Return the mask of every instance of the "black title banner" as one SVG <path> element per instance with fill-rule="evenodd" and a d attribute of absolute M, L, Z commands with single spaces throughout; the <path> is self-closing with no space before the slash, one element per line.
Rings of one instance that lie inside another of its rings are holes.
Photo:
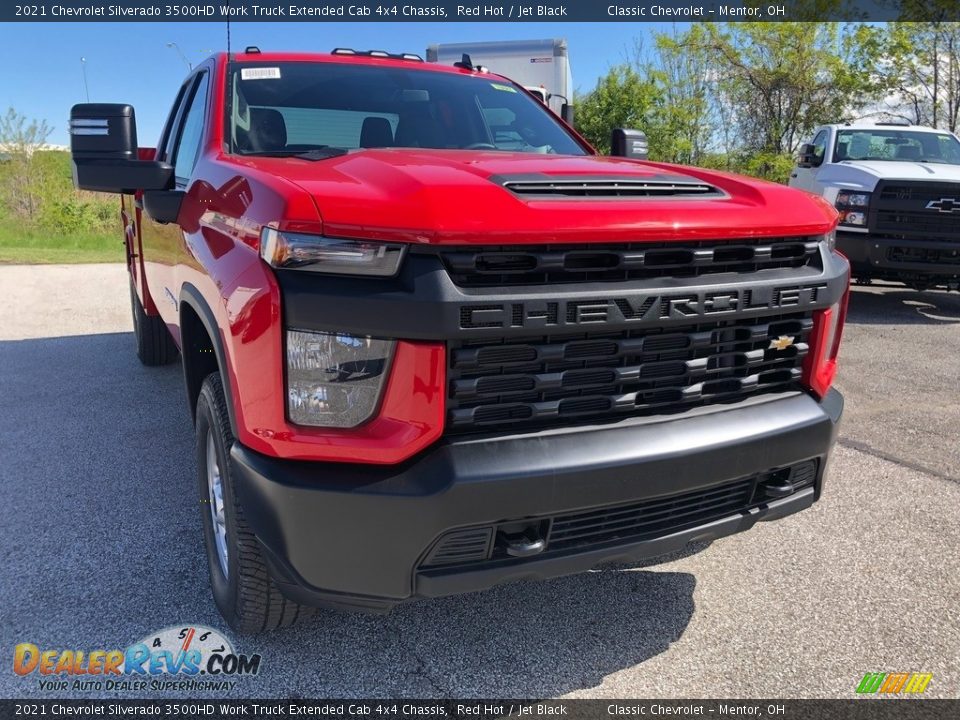
<path fill-rule="evenodd" d="M 0 22 L 122 22 L 139 21 L 234 22 L 295 21 L 334 22 L 338 21 L 559 22 L 769 21 L 951 21 L 960 19 L 960 1 L 950 0 L 733 0 L 728 2 L 672 0 L 653 2 L 638 0 L 544 0 L 536 1 L 490 0 L 451 2 L 447 0 L 357 0 L 345 3 L 334 0 L 221 0 L 217 2 L 152 2 L 148 0 L 61 0 L 57 2 L 1 3 Z"/>
<path fill-rule="evenodd" d="M 774 718 L 782 720 L 936 720 L 960 717 L 960 700 L 926 700 L 922 699 L 794 700 L 759 699 L 743 700 L 408 700 L 393 699 L 365 700 L 315 699 L 283 700 L 271 699 L 221 700 L 210 699 L 133 700 L 0 700 L 0 718 L 86 717 L 91 718 L 144 717 L 165 718 L 222 718 L 227 717 L 270 718 L 299 716 L 335 720 L 445 720 L 556 720 L 563 717 L 578 720 L 640 720 L 644 718 L 688 718 L 735 717 Z"/>
<path fill-rule="evenodd" d="M 857 700 L 778 700 L 774 699 L 728 700 L 392 700 L 288 700 L 266 699 L 232 700 L 202 699 L 136 700 L 0 700 L 0 718 L 72 717 L 115 718 L 119 717 L 198 718 L 247 717 L 251 718 L 308 717 L 332 720 L 423 720 L 427 718 L 434 720 L 556 720 L 561 717 L 576 720 L 638 720 L 644 718 L 705 718 L 730 716 L 790 720 L 936 720 L 960 717 L 960 700 L 939 700 L 909 699 L 879 700 L 862 698 Z"/>

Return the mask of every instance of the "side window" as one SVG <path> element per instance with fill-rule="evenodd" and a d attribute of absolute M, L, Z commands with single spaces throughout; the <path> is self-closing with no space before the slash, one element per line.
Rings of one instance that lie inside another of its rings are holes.
<path fill-rule="evenodd" d="M 198 156 L 204 123 L 208 82 L 208 73 L 204 73 L 197 84 L 189 105 L 183 117 L 179 138 L 174 155 L 175 176 L 179 182 L 188 180 L 192 172 Z"/>
<path fill-rule="evenodd" d="M 157 150 L 156 159 L 164 161 L 168 159 L 172 150 L 173 142 L 177 120 L 183 109 L 184 99 L 193 83 L 192 79 L 182 85 L 178 93 L 162 132 L 160 139 L 157 145 Z"/>
<path fill-rule="evenodd" d="M 819 165 L 822 164 L 825 154 L 829 134 L 827 130 L 821 130 L 815 137 L 813 141 L 814 153 L 816 160 L 815 165 Z"/>

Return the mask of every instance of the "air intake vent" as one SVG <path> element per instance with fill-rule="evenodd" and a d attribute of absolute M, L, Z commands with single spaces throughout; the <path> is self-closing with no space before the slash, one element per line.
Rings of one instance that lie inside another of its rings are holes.
<path fill-rule="evenodd" d="M 626 505 L 609 507 L 554 518 L 548 546 L 549 551 L 564 551 L 604 542 L 626 541 L 660 536 L 741 511 L 749 505 L 754 483 L 752 478 L 709 489 Z"/>
<path fill-rule="evenodd" d="M 445 565 L 451 565 L 469 562 L 481 561 L 488 558 L 493 537 L 493 527 L 475 528 L 453 531 L 446 534 L 437 542 L 423 563 L 423 567 Z"/>
<path fill-rule="evenodd" d="M 611 178 L 571 179 L 544 178 L 545 179 L 509 179 L 502 182 L 505 188 L 520 196 L 527 197 L 546 197 L 569 198 L 576 197 L 605 198 L 626 197 L 630 198 L 649 197 L 702 196 L 706 195 L 721 196 L 721 192 L 715 187 L 706 183 L 685 180 L 655 179 L 644 180 L 634 179 Z"/>
<path fill-rule="evenodd" d="M 688 277 L 724 273 L 752 273 L 764 270 L 791 269 L 820 265 L 819 239 L 815 237 L 783 237 L 779 238 L 674 242 L 626 243 L 618 245 L 592 244 L 486 247 L 443 250 L 441 255 L 455 283 L 461 286 L 537 285 L 586 282 L 617 282 L 664 277 Z"/>

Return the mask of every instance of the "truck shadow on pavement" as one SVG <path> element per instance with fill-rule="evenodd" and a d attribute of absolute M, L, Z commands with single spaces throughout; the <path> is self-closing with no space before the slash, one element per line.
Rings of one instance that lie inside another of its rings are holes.
<path fill-rule="evenodd" d="M 847 322 L 862 324 L 941 324 L 960 323 L 960 292 L 932 291 L 921 292 L 894 285 L 873 285 L 868 287 L 853 286 L 848 309 Z"/>
<path fill-rule="evenodd" d="M 10 643 L 31 642 L 48 647 L 93 648 L 127 647 L 152 631 L 173 625 L 200 624 L 226 631 L 209 595 L 195 488 L 193 434 L 186 407 L 179 362 L 163 368 L 143 368 L 135 358 L 132 335 L 124 333 L 0 342 L 0 436 L 3 440 L 0 486 L 3 534 L 0 546 L 0 632 Z M 238 651 L 263 655 L 260 675 L 239 679 L 230 695 L 241 697 L 534 697 L 558 695 L 596 686 L 606 676 L 653 658 L 681 637 L 694 613 L 695 577 L 687 573 L 618 566 L 541 583 L 525 582 L 498 587 L 486 593 L 408 604 L 383 617 L 322 610 L 293 628 L 254 637 L 234 637 Z M 41 695 L 35 680 L 0 672 L 0 696 Z"/>

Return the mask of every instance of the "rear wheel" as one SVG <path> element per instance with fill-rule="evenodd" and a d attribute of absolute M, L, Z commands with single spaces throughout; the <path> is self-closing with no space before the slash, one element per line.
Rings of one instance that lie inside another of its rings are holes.
<path fill-rule="evenodd" d="M 168 364 L 175 360 L 178 355 L 178 350 L 161 316 L 148 316 L 145 311 L 137 295 L 132 279 L 130 285 L 130 293 L 135 337 L 138 357 L 145 366 L 158 366 Z"/>
<path fill-rule="evenodd" d="M 198 487 L 211 587 L 217 607 L 231 628 L 239 632 L 253 633 L 291 625 L 300 618 L 312 613 L 314 609 L 299 605 L 283 596 L 270 575 L 257 540 L 245 520 L 242 508 L 237 500 L 230 462 L 230 450 L 234 443 L 220 373 L 212 373 L 203 381 L 197 405 L 196 426 L 196 456 L 198 471 Z"/>

